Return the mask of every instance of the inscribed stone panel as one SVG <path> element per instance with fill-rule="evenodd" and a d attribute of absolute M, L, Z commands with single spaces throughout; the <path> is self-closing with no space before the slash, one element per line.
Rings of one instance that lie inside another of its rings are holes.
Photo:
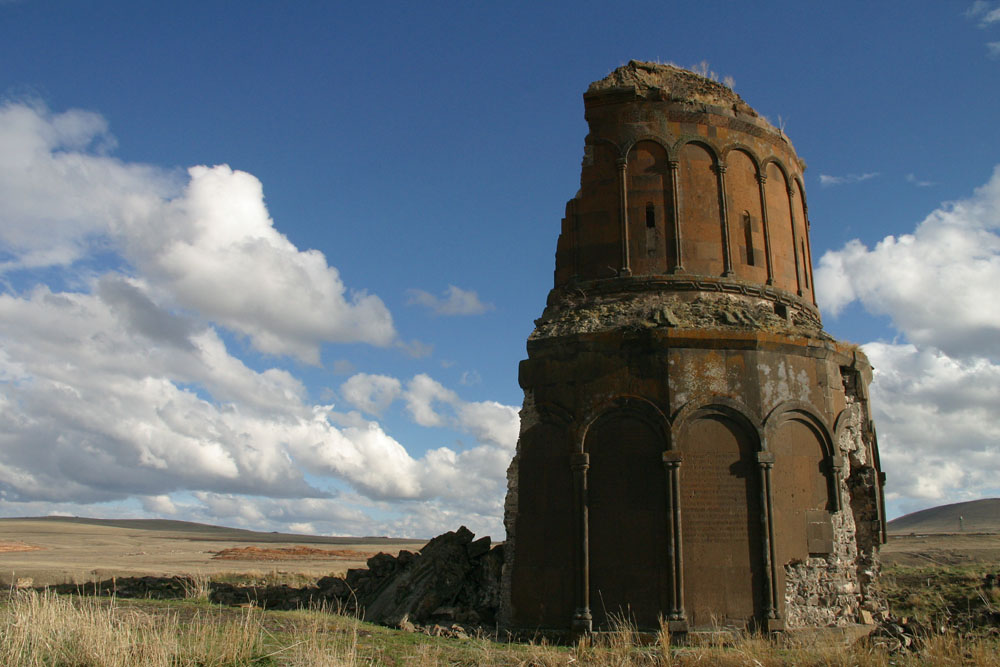
<path fill-rule="evenodd" d="M 681 468 L 681 502 L 685 606 L 691 627 L 708 627 L 716 624 L 745 627 L 751 624 L 762 608 L 763 567 L 760 527 L 760 506 L 753 441 L 737 425 L 725 418 L 713 416 L 696 420 L 688 428 L 680 445 L 683 457 Z"/>

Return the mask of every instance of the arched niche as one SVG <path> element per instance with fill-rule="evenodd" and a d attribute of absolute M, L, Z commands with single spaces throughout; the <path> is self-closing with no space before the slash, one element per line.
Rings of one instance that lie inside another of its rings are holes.
<path fill-rule="evenodd" d="M 627 188 L 631 267 L 634 275 L 663 274 L 673 263 L 673 217 L 674 213 L 671 178 L 667 151 L 660 143 L 650 140 L 640 140 L 629 150 L 627 160 Z"/>
<path fill-rule="evenodd" d="M 682 262 L 687 272 L 696 274 L 719 276 L 724 270 L 723 242 L 717 174 L 715 170 L 716 158 L 706 145 L 696 142 L 688 142 L 679 149 L 679 198 L 678 209 L 680 217 Z"/>
<path fill-rule="evenodd" d="M 589 600 L 595 628 L 611 628 L 617 619 L 624 618 L 639 628 L 655 629 L 670 606 L 671 564 L 668 553 L 668 491 L 662 456 L 668 445 L 665 425 L 658 414 L 640 407 L 614 407 L 600 415 L 587 430 L 583 449 L 589 457 L 587 504 L 589 527 Z"/>
<path fill-rule="evenodd" d="M 792 205 L 795 209 L 795 218 L 796 234 L 798 241 L 798 251 L 800 259 L 800 269 L 801 275 L 800 284 L 805 298 L 809 301 L 815 303 L 811 258 L 811 253 L 808 229 L 808 211 L 803 187 L 798 178 L 792 179 L 794 195 Z"/>
<path fill-rule="evenodd" d="M 769 416 L 766 426 L 768 447 L 775 460 L 771 472 L 772 514 L 777 581 L 779 612 L 783 613 L 785 584 L 785 565 L 804 561 L 811 556 L 825 556 L 832 553 L 834 542 L 832 514 L 839 509 L 833 454 L 833 441 L 827 426 L 811 409 L 797 403 L 778 406 Z"/>
<path fill-rule="evenodd" d="M 737 276 L 761 283 L 767 280 L 767 272 L 763 223 L 761 213 L 760 189 L 757 180 L 757 168 L 750 156 L 742 150 L 736 149 L 728 152 L 726 179 L 730 236 L 730 247 L 734 249 L 733 256 L 733 269 Z"/>
<path fill-rule="evenodd" d="M 767 162 L 765 170 L 766 179 L 765 188 L 765 195 L 773 268 L 773 279 L 776 287 L 795 293 L 798 285 L 796 252 L 792 228 L 792 216 L 788 191 L 789 185 L 785 173 L 775 161 Z"/>
<path fill-rule="evenodd" d="M 763 511 L 757 454 L 760 449 L 759 432 L 747 417 L 728 406 L 710 405 L 690 412 L 677 432 L 677 447 L 682 458 L 680 469 L 680 510 L 682 526 L 684 601 L 688 621 L 694 629 L 716 626 L 754 627 L 764 618 L 768 595 L 767 573 L 763 547 Z"/>
<path fill-rule="evenodd" d="M 573 569 L 575 550 L 573 481 L 570 460 L 573 447 L 568 424 L 554 416 L 542 413 L 542 420 L 522 434 L 519 442 L 517 491 L 518 495 L 518 513 L 515 520 L 516 557 L 512 564 L 511 611 L 514 622 L 523 619 L 530 624 L 545 627 L 562 627 L 572 616 L 575 603 Z"/>

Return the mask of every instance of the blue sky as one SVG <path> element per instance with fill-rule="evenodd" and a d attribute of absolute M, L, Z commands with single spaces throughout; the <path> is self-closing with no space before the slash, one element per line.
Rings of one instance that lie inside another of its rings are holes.
<path fill-rule="evenodd" d="M 587 85 L 632 58 L 706 66 L 789 135 L 804 161 L 816 273 L 826 329 L 839 338 L 864 344 L 878 371 L 873 393 L 892 516 L 947 502 L 1000 495 L 1000 125 L 1000 2 L 757 3 L 240 3 L 0 1 L 0 515 L 162 516 L 271 530 L 428 536 L 461 524 L 500 538 L 505 472 L 517 435 L 517 362 L 551 285 L 556 239 L 565 202 L 577 192 L 585 128 L 581 95 Z"/>

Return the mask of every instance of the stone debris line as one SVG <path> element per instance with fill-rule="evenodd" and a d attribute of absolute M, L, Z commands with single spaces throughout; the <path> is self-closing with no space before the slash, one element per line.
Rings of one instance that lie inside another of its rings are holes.
<path fill-rule="evenodd" d="M 771 332 L 833 340 L 816 322 L 793 310 L 786 316 L 779 315 L 771 301 L 730 295 L 701 295 L 692 299 L 685 299 L 661 294 L 598 296 L 591 297 L 579 290 L 561 295 L 556 303 L 550 305 L 535 323 L 536 327 L 528 340 L 613 330 L 617 328 L 649 329 L 653 328 L 692 329 L 724 329 Z"/>

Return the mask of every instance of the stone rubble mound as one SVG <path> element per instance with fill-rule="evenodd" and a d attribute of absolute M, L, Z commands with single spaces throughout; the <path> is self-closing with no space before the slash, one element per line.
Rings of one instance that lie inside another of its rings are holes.
<path fill-rule="evenodd" d="M 234 606 L 251 604 L 273 610 L 290 610 L 312 606 L 355 615 L 364 620 L 394 627 L 444 636 L 463 636 L 474 628 L 495 626 L 500 600 L 500 578 L 503 561 L 503 544 L 492 545 L 489 536 L 477 539 L 465 526 L 434 538 L 417 553 L 404 550 L 395 556 L 380 552 L 367 560 L 368 568 L 349 569 L 345 577 L 323 576 L 314 586 L 296 587 L 286 585 L 254 586 L 212 582 L 208 584 L 210 602 Z M 123 598 L 178 599 L 188 597 L 198 590 L 197 581 L 188 577 L 147 577 L 115 578 L 87 584 L 63 584 L 49 588 L 59 593 L 115 596 Z"/>
<path fill-rule="evenodd" d="M 398 627 L 459 623 L 469 625 L 493 625 L 499 608 L 500 574 L 503 561 L 502 545 L 492 546 L 489 536 L 474 540 L 475 535 L 464 526 L 434 538 L 416 553 L 403 550 L 396 556 L 380 553 L 368 559 L 368 568 L 349 569 L 345 577 L 322 577 L 313 587 L 297 588 L 286 586 L 255 587 L 213 583 L 210 600 L 224 604 L 244 604 L 250 602 L 269 609 L 292 609 L 309 605 L 325 605 L 332 610 L 356 615 L 367 621 Z"/>

